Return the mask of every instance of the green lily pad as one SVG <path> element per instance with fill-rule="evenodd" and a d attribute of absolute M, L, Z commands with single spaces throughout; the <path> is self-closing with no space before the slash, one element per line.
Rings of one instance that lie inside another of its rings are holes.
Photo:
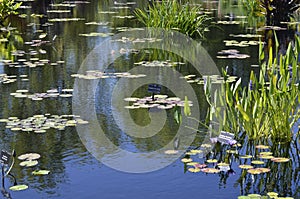
<path fill-rule="evenodd" d="M 290 159 L 288 158 L 280 157 L 276 157 L 271 159 L 273 162 L 282 163 L 290 161 Z"/>
<path fill-rule="evenodd" d="M 18 157 L 19 160 L 35 160 L 40 158 L 42 156 L 40 154 L 36 153 L 26 153 L 28 154 L 23 154 L 19 156 Z"/>
<path fill-rule="evenodd" d="M 252 169 L 254 167 L 250 165 L 239 165 L 239 168 L 244 169 Z"/>
<path fill-rule="evenodd" d="M 37 165 L 38 163 L 38 161 L 36 160 L 26 160 L 28 161 L 24 161 L 19 164 L 20 166 L 27 167 L 32 167 Z"/>
<path fill-rule="evenodd" d="M 28 186 L 26 185 L 16 185 L 9 188 L 11 191 L 19 191 L 28 189 Z"/>
<path fill-rule="evenodd" d="M 31 173 L 34 175 L 47 175 L 51 172 L 48 170 L 36 170 Z"/>
<path fill-rule="evenodd" d="M 210 163 L 217 163 L 217 160 L 215 159 L 209 159 L 205 162 Z"/>
<path fill-rule="evenodd" d="M 265 162 L 258 160 L 254 160 L 252 161 L 251 162 L 251 163 L 257 165 L 264 164 Z"/>
<path fill-rule="evenodd" d="M 193 173 L 196 173 L 202 171 L 198 168 L 190 168 L 187 170 Z"/>
<path fill-rule="evenodd" d="M 186 163 L 194 161 L 190 158 L 184 158 L 180 160 L 184 163 Z"/>

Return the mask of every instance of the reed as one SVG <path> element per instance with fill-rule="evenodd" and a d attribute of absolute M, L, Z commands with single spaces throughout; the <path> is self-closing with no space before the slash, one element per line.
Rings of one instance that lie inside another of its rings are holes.
<path fill-rule="evenodd" d="M 141 23 L 147 27 L 163 28 L 168 30 L 173 29 L 171 30 L 176 30 L 182 33 L 192 37 L 196 37 L 203 38 L 205 30 L 210 26 L 210 22 L 212 18 L 204 14 L 201 14 L 201 8 L 197 6 L 192 6 L 187 3 L 183 4 L 175 0 L 164 0 L 161 2 L 154 2 L 153 5 L 149 5 L 148 10 L 142 9 L 136 9 L 135 14 L 137 18 Z"/>
<path fill-rule="evenodd" d="M 300 97 L 299 74 L 299 69 L 298 60 L 300 49 L 300 38 L 296 35 L 294 45 L 290 43 L 285 55 L 278 55 L 277 50 L 280 45 L 276 41 L 276 54 L 274 57 L 272 47 L 269 51 L 268 60 L 261 63 L 261 68 L 260 73 L 256 75 L 253 71 L 251 72 L 249 86 L 243 87 L 240 79 L 234 83 L 230 83 L 227 79 L 228 75 L 224 72 L 225 82 L 221 90 L 216 92 L 214 103 L 210 103 L 210 110 L 212 117 L 216 118 L 219 123 L 222 130 L 234 132 L 238 137 L 240 133 L 245 133 L 251 141 L 257 139 L 285 142 L 289 142 L 295 139 L 292 128 L 299 122 L 300 116 L 299 101 Z M 208 99 L 211 98 L 211 84 L 209 80 L 207 85 L 206 83 L 205 93 Z M 261 44 L 260 49 L 261 60 L 264 58 L 263 46 Z"/>

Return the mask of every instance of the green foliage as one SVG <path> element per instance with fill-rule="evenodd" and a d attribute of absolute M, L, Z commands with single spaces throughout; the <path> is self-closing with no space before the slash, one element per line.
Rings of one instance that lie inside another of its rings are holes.
<path fill-rule="evenodd" d="M 265 16 L 266 24 L 266 25 L 271 26 L 282 26 L 281 22 L 290 22 L 293 17 L 294 12 L 300 7 L 299 4 L 299 0 L 243 0 L 244 4 L 244 6 L 246 9 L 248 13 L 248 15 L 255 17 Z"/>
<path fill-rule="evenodd" d="M 204 38 L 204 31 L 209 27 L 209 23 L 212 18 L 204 14 L 200 14 L 201 12 L 200 7 L 190 6 L 188 3 L 184 4 L 181 3 L 176 0 L 165 0 L 161 2 L 154 2 L 153 5 L 148 7 L 149 11 L 142 9 L 136 9 L 135 12 L 137 19 L 147 27 L 163 28 L 168 30 L 172 29 L 180 32 L 189 36 Z"/>
<path fill-rule="evenodd" d="M 14 0 L 0 0 L 0 23 L 3 27 L 3 24 L 7 17 L 13 14 L 17 14 L 17 11 L 16 10 L 21 6 L 22 2 L 18 3 L 14 3 Z"/>
<path fill-rule="evenodd" d="M 252 70 L 250 77 L 249 88 L 241 86 L 241 79 L 233 84 L 227 81 L 227 75 L 224 71 L 225 81 L 221 91 L 215 93 L 215 102 L 210 104 L 210 111 L 220 124 L 222 130 L 233 132 L 237 134 L 244 131 L 250 139 L 266 139 L 270 138 L 273 141 L 291 141 L 293 137 L 292 134 L 292 127 L 299 121 L 300 117 L 299 101 L 300 97 L 299 74 L 299 69 L 298 60 L 300 48 L 300 38 L 296 36 L 294 48 L 290 42 L 286 55 L 273 57 L 272 49 L 269 50 L 268 62 L 261 63 L 261 70 L 257 78 Z M 206 96 L 210 99 L 210 85 L 208 84 L 205 89 Z M 263 52 L 260 52 L 262 58 Z"/>

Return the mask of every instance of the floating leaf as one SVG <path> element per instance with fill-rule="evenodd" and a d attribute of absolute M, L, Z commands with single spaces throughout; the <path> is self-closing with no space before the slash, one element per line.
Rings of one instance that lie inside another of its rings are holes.
<path fill-rule="evenodd" d="M 196 149 L 190 151 L 190 152 L 198 154 L 204 152 L 201 150 L 194 150 Z"/>
<path fill-rule="evenodd" d="M 271 198 L 277 198 L 278 194 L 279 193 L 273 192 L 268 192 L 267 195 Z"/>
<path fill-rule="evenodd" d="M 272 158 L 271 161 L 279 163 L 282 163 L 290 161 L 290 159 L 289 158 L 279 157 L 274 157 L 276 158 Z"/>
<path fill-rule="evenodd" d="M 242 155 L 244 156 L 240 156 L 240 158 L 244 159 L 248 159 L 254 157 L 250 155 Z"/>
<path fill-rule="evenodd" d="M 27 167 L 32 167 L 37 165 L 38 163 L 38 161 L 36 160 L 26 160 L 28 161 L 24 161 L 19 164 L 20 166 Z"/>
<path fill-rule="evenodd" d="M 47 175 L 51 172 L 48 170 L 36 170 L 31 173 L 34 175 Z"/>
<path fill-rule="evenodd" d="M 244 169 L 252 169 L 254 167 L 250 165 L 239 165 L 239 168 Z"/>
<path fill-rule="evenodd" d="M 190 158 L 184 158 L 180 160 L 184 163 L 186 163 L 194 161 Z"/>
<path fill-rule="evenodd" d="M 217 163 L 218 162 L 217 159 L 209 159 L 205 161 L 208 163 Z"/>
<path fill-rule="evenodd" d="M 35 160 L 40 158 L 42 156 L 40 154 L 36 153 L 26 153 L 28 154 L 23 154 L 19 156 L 18 157 L 19 160 Z"/>
<path fill-rule="evenodd" d="M 190 166 L 194 166 L 200 163 L 196 162 L 188 162 L 187 165 Z"/>
<path fill-rule="evenodd" d="M 220 170 L 213 168 L 205 168 L 200 170 L 203 172 L 208 173 L 219 173 L 220 171 Z"/>
<path fill-rule="evenodd" d="M 256 146 L 255 147 L 255 148 L 260 149 L 269 149 L 269 146 L 263 145 L 258 145 Z"/>
<path fill-rule="evenodd" d="M 274 153 L 270 152 L 260 152 L 260 154 L 259 152 L 260 156 L 270 156 Z"/>
<path fill-rule="evenodd" d="M 221 163 L 223 162 L 219 163 L 218 162 L 217 166 L 229 166 L 229 164 L 225 163 Z"/>
<path fill-rule="evenodd" d="M 16 186 L 11 186 L 9 189 L 12 191 L 19 191 L 28 189 L 28 186 L 26 185 L 14 185 Z"/>
<path fill-rule="evenodd" d="M 250 162 L 252 163 L 250 164 L 261 165 L 259 164 L 264 164 L 265 162 L 258 160 L 254 160 Z"/>
<path fill-rule="evenodd" d="M 193 173 L 200 172 L 201 171 L 200 168 L 190 168 L 187 170 Z"/>

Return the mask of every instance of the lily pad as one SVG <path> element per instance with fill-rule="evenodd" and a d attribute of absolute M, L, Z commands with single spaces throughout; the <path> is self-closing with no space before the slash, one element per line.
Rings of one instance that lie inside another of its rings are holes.
<path fill-rule="evenodd" d="M 28 186 L 26 185 L 14 185 L 16 186 L 11 186 L 9 189 L 12 191 L 19 191 L 28 189 Z"/>
<path fill-rule="evenodd" d="M 209 159 L 205 161 L 208 163 L 217 163 L 218 162 L 217 159 Z"/>
<path fill-rule="evenodd" d="M 200 168 L 190 168 L 187 170 L 193 173 L 200 172 L 201 171 Z"/>
<path fill-rule="evenodd" d="M 254 167 L 250 165 L 239 165 L 239 168 L 244 169 L 252 169 Z"/>
<path fill-rule="evenodd" d="M 184 163 L 186 163 L 194 161 L 190 158 L 184 158 L 180 160 Z"/>
<path fill-rule="evenodd" d="M 290 161 L 290 159 L 288 158 L 280 157 L 276 157 L 271 159 L 273 162 L 282 163 Z"/>
<path fill-rule="evenodd" d="M 269 149 L 269 146 L 263 145 L 258 145 L 256 146 L 255 147 L 255 148 L 260 149 Z"/>
<path fill-rule="evenodd" d="M 38 161 L 36 160 L 27 160 L 22 162 L 19 164 L 19 165 L 23 167 L 32 167 L 37 165 L 38 163 Z"/>
<path fill-rule="evenodd" d="M 250 164 L 260 165 L 265 163 L 265 162 L 258 160 L 254 160 L 250 162 L 252 163 Z"/>
<path fill-rule="evenodd" d="M 35 160 L 40 158 L 42 156 L 40 154 L 36 153 L 26 153 L 28 154 L 23 154 L 19 156 L 18 157 L 19 160 Z"/>
<path fill-rule="evenodd" d="M 209 173 L 219 173 L 220 171 L 220 170 L 213 168 L 205 168 L 201 169 L 202 172 Z"/>
<path fill-rule="evenodd" d="M 47 175 L 51 172 L 48 170 L 36 170 L 31 173 L 34 175 Z"/>

